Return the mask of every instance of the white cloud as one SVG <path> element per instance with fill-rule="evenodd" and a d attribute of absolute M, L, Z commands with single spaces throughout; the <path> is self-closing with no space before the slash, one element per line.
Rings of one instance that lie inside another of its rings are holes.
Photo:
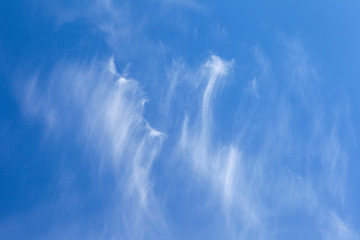
<path fill-rule="evenodd" d="M 331 239 L 342 240 L 347 240 L 358 239 L 358 237 L 356 233 L 354 233 L 342 219 L 332 211 L 330 211 L 322 214 L 319 218 L 320 219 L 321 219 L 320 225 L 321 227 L 322 239 L 333 240 Z"/>
<path fill-rule="evenodd" d="M 261 106 L 258 102 L 248 101 L 250 111 L 242 114 L 243 123 L 238 130 L 240 136 L 244 136 L 229 142 L 223 142 L 215 134 L 218 129 L 226 130 L 215 124 L 213 111 L 221 85 L 227 78 L 228 71 L 232 71 L 234 64 L 212 55 L 196 74 L 183 67 L 182 74 L 193 81 L 194 93 L 186 95 L 171 89 L 171 95 L 180 94 L 185 102 L 191 103 L 184 120 L 177 148 L 179 159 L 190 166 L 199 188 L 203 182 L 207 183 L 209 194 L 214 199 L 218 199 L 229 226 L 240 239 L 247 239 L 255 236 L 259 239 L 277 237 L 278 226 L 274 226 L 275 222 L 300 210 L 302 217 L 308 217 L 314 220 L 314 231 L 324 235 L 331 234 L 326 226 L 332 225 L 335 220 L 326 213 L 333 210 L 332 200 L 342 204 L 346 196 L 344 182 L 346 167 L 346 152 L 337 133 L 338 122 L 323 116 L 333 116 L 334 113 L 325 108 L 324 102 L 318 88 L 319 77 L 309 62 L 300 44 L 296 42 L 294 46 L 287 46 L 285 59 L 280 63 L 270 63 L 258 47 L 255 53 L 260 69 L 259 81 L 254 80 L 251 86 L 256 96 L 258 88 L 262 88 Z M 353 240 L 356 234 L 346 221 L 341 220 L 339 231 Z M 283 78 L 273 79 L 271 65 L 281 64 L 284 74 Z M 181 75 L 177 77 L 177 83 L 182 82 Z M 294 234 L 301 234 L 300 228 Z M 249 145 L 253 140 L 257 145 Z"/>
<path fill-rule="evenodd" d="M 223 214 L 229 223 L 229 227 L 233 227 L 238 224 L 234 219 L 241 219 L 242 227 L 235 227 L 235 235 L 239 234 L 245 236 L 261 226 L 261 221 L 258 215 L 258 209 L 255 202 L 252 202 L 253 193 L 251 192 L 250 175 L 245 172 L 249 170 L 243 160 L 243 155 L 235 143 L 226 144 L 219 142 L 214 134 L 216 127 L 213 122 L 213 108 L 215 97 L 221 86 L 222 81 L 226 80 L 227 76 L 233 67 L 233 61 L 226 61 L 213 54 L 204 65 L 200 68 L 199 73 L 193 76 L 194 78 L 198 77 L 205 81 L 204 87 L 198 91 L 201 95 L 199 105 L 195 105 L 195 109 L 199 109 L 192 115 L 186 115 L 183 125 L 178 147 L 178 153 L 181 159 L 193 169 L 195 174 L 192 178 L 200 179 L 200 183 L 205 181 L 209 187 L 209 194 L 213 199 L 217 199 L 220 204 Z M 192 103 L 196 102 L 193 98 Z"/>
<path fill-rule="evenodd" d="M 153 184 L 151 178 L 151 174 L 153 162 L 161 147 L 162 143 L 166 137 L 163 133 L 153 129 L 143 116 L 143 110 L 146 99 L 137 81 L 122 76 L 117 71 L 112 58 L 110 62 L 94 61 L 89 64 L 70 63 L 64 62 L 54 69 L 50 77 L 50 84 L 42 86 L 35 80 L 31 81 L 26 88 L 23 100 L 25 112 L 41 119 L 50 127 L 48 130 L 60 137 L 67 132 L 74 136 L 73 143 L 80 142 L 84 151 L 96 152 L 100 156 L 101 162 L 89 163 L 89 167 L 95 163 L 101 170 L 98 174 L 112 174 L 119 185 L 114 188 L 114 194 L 119 196 L 118 201 L 113 207 L 115 211 L 108 216 L 114 223 L 110 224 L 111 233 L 138 239 L 146 238 L 155 233 L 160 234 L 166 232 L 166 226 L 156 199 L 152 191 Z M 118 233 L 114 225 L 120 223 L 125 220 L 130 228 Z M 50 122 L 48 116 L 54 116 Z"/>
<path fill-rule="evenodd" d="M 333 117 L 337 110 L 332 111 L 324 100 L 319 87 L 319 77 L 307 58 L 306 52 L 297 41 L 287 41 L 286 46 L 286 55 L 281 65 L 285 74 L 283 79 L 275 79 L 272 85 L 266 85 L 267 92 L 261 91 L 264 95 L 261 101 L 266 101 L 277 107 L 270 107 L 271 111 L 267 117 L 267 122 L 253 122 L 253 126 L 259 126 L 261 130 L 265 130 L 263 139 L 259 143 L 261 147 L 258 151 L 258 162 L 262 169 L 266 169 L 259 178 L 257 183 L 270 189 L 255 194 L 259 197 L 268 197 L 274 201 L 273 211 L 270 215 L 266 214 L 267 218 L 276 218 L 286 214 L 289 209 L 302 209 L 304 215 L 316 220 L 315 230 L 321 233 L 327 240 L 329 235 L 338 236 L 330 228 L 323 227 L 333 224 L 334 220 L 328 213 L 329 211 L 336 215 L 331 202 L 338 202 L 340 207 L 346 197 L 344 180 L 345 176 L 347 159 L 346 152 L 337 133 L 339 126 L 337 119 Z M 347 229 L 350 239 L 355 239 L 356 234 L 345 221 L 341 221 L 341 229 Z M 271 68 L 267 68 L 267 77 L 271 79 Z M 275 176 L 270 171 L 277 172 Z M 258 84 L 265 84 L 264 80 Z M 264 116 L 265 111 L 259 115 Z M 287 171 L 283 171 L 284 167 Z"/>
<path fill-rule="evenodd" d="M 318 77 L 314 68 L 309 64 L 306 52 L 297 41 L 287 41 L 286 56 L 280 67 L 283 73 L 275 78 L 272 74 L 273 64 L 257 46 L 254 51 L 255 60 L 260 70 L 250 83 L 250 87 L 258 102 L 244 101 L 250 110 L 238 109 L 243 121 L 237 130 L 241 136 L 235 140 L 224 142 L 216 136 L 216 131 L 223 129 L 214 122 L 214 104 L 228 75 L 234 68 L 234 63 L 213 55 L 196 71 L 189 71 L 182 62 L 175 62 L 169 73 L 170 82 L 162 104 L 166 120 L 180 121 L 176 114 L 172 116 L 169 112 L 179 111 L 185 104 L 174 107 L 172 101 L 191 103 L 180 130 L 179 142 L 176 148 L 181 164 L 186 163 L 191 169 L 195 182 L 206 183 L 209 196 L 219 204 L 236 238 L 247 239 L 254 235 L 258 239 L 265 239 L 277 230 L 272 222 L 289 213 L 289 209 L 299 210 L 305 215 L 313 218 L 317 229 L 325 239 L 335 235 L 340 239 L 354 239 L 355 234 L 343 219 L 337 216 L 325 198 L 330 196 L 331 200 L 343 202 L 345 197 L 344 180 L 346 165 L 346 153 L 337 134 L 339 127 L 336 121 L 329 123 L 327 110 L 317 86 Z M 108 173 L 110 168 L 119 184 L 116 189 L 118 202 L 109 216 L 113 222 L 105 232 L 104 237 L 143 239 L 166 234 L 166 223 L 161 213 L 161 207 L 153 191 L 152 167 L 166 135 L 152 128 L 143 116 L 144 106 L 147 100 L 138 82 L 129 78 L 126 70 L 120 75 L 112 58 L 109 62 L 94 61 L 89 64 L 69 63 L 63 62 L 52 72 L 49 85 L 43 87 L 37 79 L 29 81 L 23 100 L 25 112 L 32 116 L 40 117 L 57 136 L 65 131 L 72 132 L 84 145 L 84 150 L 96 149 L 101 158 L 100 166 L 104 174 Z M 56 5 L 55 10 L 60 24 L 78 19 L 86 19 L 105 35 L 105 39 L 118 58 L 127 59 L 135 51 L 143 55 L 143 50 L 156 49 L 155 44 L 143 39 L 143 28 L 146 23 L 144 19 L 133 22 L 127 5 L 117 6 L 111 1 L 92 1 L 83 12 L 80 6 L 71 9 Z M 195 1 L 169 1 L 162 2 L 194 9 L 203 8 Z M 117 225 L 125 226 L 125 231 L 116 230 Z M 179 21 L 179 25 L 184 25 L 183 21 Z M 308 125 L 299 127 L 299 123 Z"/>

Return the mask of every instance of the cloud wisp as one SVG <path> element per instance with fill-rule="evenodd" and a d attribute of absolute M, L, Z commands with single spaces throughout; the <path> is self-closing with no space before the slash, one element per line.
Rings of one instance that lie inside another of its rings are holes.
<path fill-rule="evenodd" d="M 283 51 L 269 58 L 258 46 L 254 50 L 254 61 L 249 63 L 250 72 L 255 69 L 252 76 L 237 76 L 237 62 L 212 55 L 199 67 L 189 66 L 183 61 L 168 62 L 170 54 L 176 52 L 181 56 L 183 45 L 192 45 L 192 34 L 197 35 L 198 24 L 193 24 L 187 14 L 209 12 L 196 1 L 160 0 L 146 6 L 129 1 L 93 0 L 82 10 L 84 3 L 77 3 L 71 7 L 61 1 L 48 6 L 56 16 L 58 25 L 79 21 L 91 25 L 91 34 L 100 36 L 107 48 L 115 57 L 107 61 L 95 59 L 90 62 L 61 62 L 48 74 L 36 76 L 28 81 L 20 96 L 25 115 L 40 119 L 46 126 L 46 136 L 61 139 L 74 147 L 86 163 L 81 165 L 94 181 L 89 183 L 91 189 L 88 194 L 104 202 L 93 218 L 100 218 L 101 225 L 95 230 L 87 230 L 93 226 L 85 220 L 57 226 L 47 238 L 126 239 L 176 239 L 176 227 L 187 226 L 177 214 L 178 208 L 205 206 L 186 217 L 201 221 L 208 215 L 225 223 L 216 229 L 205 226 L 208 231 L 222 239 L 280 239 L 292 236 L 296 239 L 356 239 L 357 235 L 348 220 L 350 214 L 343 209 L 347 196 L 346 188 L 347 146 L 342 134 L 348 121 L 342 114 L 349 106 L 343 106 L 335 110 L 325 102 L 319 76 L 298 41 L 282 41 Z M 168 192 L 175 192 L 180 200 L 185 191 L 176 185 L 176 191 L 169 190 L 171 181 L 178 181 L 192 189 L 191 194 L 203 193 L 202 198 L 190 198 L 194 201 L 186 203 L 168 198 Z M 122 63 L 134 60 L 137 76 L 144 76 L 144 82 L 137 81 L 117 71 L 114 58 Z M 158 107 L 144 114 L 147 98 L 142 88 L 145 84 Z M 222 38 L 232 36 L 218 23 L 215 27 L 204 27 L 200 33 L 212 29 Z M 88 195 L 74 192 L 69 194 L 63 193 L 63 199 L 71 199 L 72 194 L 76 195 L 78 205 L 88 202 Z M 71 185 L 77 174 L 73 173 L 59 179 L 59 185 Z M 57 205 L 59 211 L 72 212 L 63 201 Z M 188 236 L 200 236 L 201 229 L 194 227 Z M 189 42 L 175 43 L 172 38 L 188 38 Z M 156 160 L 169 159 L 163 166 L 155 166 Z M 169 66 L 166 86 L 163 66 Z M 173 31 L 169 36 L 162 36 L 168 27 Z M 232 90 L 225 87 L 236 80 Z M 95 185 L 106 190 L 92 190 Z M 161 126 L 161 132 L 151 126 Z M 82 232 L 90 232 L 88 236 L 82 236 Z M 184 13 L 177 10 L 179 6 L 183 8 Z M 57 236 L 60 231 L 68 234 Z M 161 11 L 153 10 L 161 5 Z M 171 210 L 167 207 L 179 204 Z"/>
<path fill-rule="evenodd" d="M 49 134 L 54 134 L 60 138 L 70 134 L 73 139 L 73 144 L 80 144 L 80 151 L 98 155 L 96 162 L 89 162 L 89 167 L 93 166 L 99 170 L 96 175 L 100 176 L 110 174 L 114 179 L 113 193 L 111 195 L 118 196 L 113 204 L 113 213 L 110 212 L 107 220 L 112 219 L 112 226 L 106 226 L 112 234 L 117 234 L 130 239 L 141 239 L 166 232 L 166 225 L 161 215 L 161 210 L 152 191 L 153 184 L 151 176 L 152 166 L 166 135 L 152 128 L 142 115 L 146 99 L 137 81 L 128 78 L 118 73 L 112 58 L 109 62 L 95 60 L 88 64 L 71 63 L 63 62 L 56 67 L 51 74 L 49 84 L 42 86 L 35 77 L 25 89 L 24 100 L 24 111 L 32 116 L 40 118 L 47 124 Z M 116 229 L 116 224 L 127 226 L 118 233 Z"/>
<path fill-rule="evenodd" d="M 218 140 L 215 131 L 218 126 L 214 123 L 213 110 L 217 95 L 227 79 L 229 74 L 233 71 L 234 65 L 234 61 L 226 61 L 217 56 L 212 55 L 200 68 L 193 77 L 196 82 L 200 82 L 198 91 L 199 95 L 194 97 L 196 98 L 189 101 L 192 103 L 197 103 L 193 111 L 185 116 L 176 152 L 183 163 L 189 165 L 193 173 L 192 177 L 201 189 L 201 182 L 208 186 L 208 194 L 210 199 L 214 199 L 219 204 L 224 221 L 228 222 L 228 227 L 236 233 L 226 234 L 233 237 L 241 235 L 247 236 L 255 231 L 261 224 L 256 208 L 256 204 L 252 204 L 253 196 L 251 189 L 250 176 L 247 172 L 249 169 L 236 142 L 224 143 Z"/>
<path fill-rule="evenodd" d="M 299 234 L 302 228 L 285 233 L 284 229 L 293 229 L 289 226 L 297 222 L 279 223 L 280 219 L 296 217 L 306 219 L 313 223 L 303 234 L 313 234 L 324 239 L 331 235 L 337 236 L 341 239 L 353 239 L 357 235 L 340 216 L 344 214 L 340 209 L 335 210 L 331 202 L 336 201 L 341 205 L 346 197 L 344 181 L 347 158 L 345 146 L 341 145 L 341 140 L 337 133 L 338 125 L 337 121 L 331 117 L 335 113 L 325 108 L 318 82 L 319 77 L 309 63 L 305 52 L 296 41 L 286 47 L 284 60 L 281 64 L 283 76 L 272 83 L 272 69 L 269 61 L 258 48 L 254 59 L 261 57 L 259 76 L 251 82 L 257 101 L 252 101 L 246 94 L 240 97 L 238 110 L 242 115 L 237 123 L 238 137 L 227 143 L 216 136 L 218 129 L 227 130 L 226 128 L 218 126 L 214 118 L 217 114 L 214 110 L 218 100 L 221 96 L 220 90 L 228 78 L 228 73 L 234 71 L 234 62 L 224 60 L 214 54 L 194 73 L 183 71 L 185 78 L 192 78 L 197 93 L 184 96 L 180 99 L 192 98 L 188 102 L 192 103 L 185 116 L 176 148 L 177 155 L 181 162 L 190 166 L 190 173 L 200 189 L 203 183 L 208 186 L 208 198 L 217 200 L 221 207 L 224 220 L 233 233 L 230 237 L 244 239 L 275 239 L 285 234 Z M 307 131 L 302 130 L 299 119 L 310 126 Z M 334 122 L 325 121 L 324 114 Z M 182 81 L 177 76 L 175 85 Z M 334 225 L 331 231 L 326 226 Z M 174 94 L 173 86 L 169 91 Z M 316 104 L 309 103 L 314 100 Z M 244 104 L 250 105 L 243 108 Z M 186 69 L 183 65 L 180 69 Z"/>
<path fill-rule="evenodd" d="M 240 157 L 240 153 L 236 149 L 231 147 L 223 151 L 218 147 L 213 146 L 212 128 L 213 128 L 211 107 L 213 98 L 221 82 L 228 73 L 232 66 L 232 62 L 227 62 L 218 57 L 213 55 L 202 67 L 199 77 L 207 81 L 206 86 L 203 92 L 198 116 L 195 116 L 195 123 L 191 124 L 189 123 L 192 119 L 186 115 L 183 125 L 179 146 L 180 151 L 185 154 L 184 158 L 189 160 L 194 166 L 195 171 L 201 176 L 209 180 L 219 192 L 223 191 L 222 197 L 227 207 L 231 206 L 232 198 L 232 189 L 234 178 L 233 170 L 237 167 L 235 165 Z"/>

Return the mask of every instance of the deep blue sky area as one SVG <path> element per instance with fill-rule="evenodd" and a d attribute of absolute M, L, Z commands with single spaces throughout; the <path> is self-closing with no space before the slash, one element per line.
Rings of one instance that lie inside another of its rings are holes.
<path fill-rule="evenodd" d="M 360 2 L 306 1 L 297 2 L 275 1 L 152 0 L 148 1 L 95 0 L 83 1 L 6 0 L 0 2 L 0 239 L 112 239 L 298 239 L 351 240 L 360 239 L 359 143 L 360 93 Z"/>

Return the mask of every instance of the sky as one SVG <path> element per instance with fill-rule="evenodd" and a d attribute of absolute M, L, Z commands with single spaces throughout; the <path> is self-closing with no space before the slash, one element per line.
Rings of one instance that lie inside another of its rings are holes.
<path fill-rule="evenodd" d="M 0 239 L 74 240 L 181 239 L 264 239 L 269 240 L 302 239 L 347 240 L 360 239 L 360 153 L 359 148 L 360 94 L 360 1 L 284 1 L 116 0 L 53 0 L 3 0 L 0 4 Z"/>

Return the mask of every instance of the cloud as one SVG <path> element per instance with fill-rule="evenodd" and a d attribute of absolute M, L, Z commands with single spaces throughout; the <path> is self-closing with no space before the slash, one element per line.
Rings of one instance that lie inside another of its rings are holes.
<path fill-rule="evenodd" d="M 260 91 L 262 96 L 255 101 L 248 100 L 248 95 L 240 96 L 238 111 L 241 115 L 240 122 L 237 126 L 238 136 L 227 142 L 215 134 L 220 130 L 228 132 L 229 128 L 219 126 L 214 117 L 218 113 L 213 111 L 223 97 L 220 90 L 225 85 L 229 72 L 234 72 L 235 63 L 213 55 L 195 72 L 182 65 L 180 77 L 175 67 L 177 90 L 189 85 L 182 77 L 192 79 L 192 93 L 184 94 L 169 87 L 169 95 L 188 103 L 185 116 L 176 149 L 179 161 L 188 165 L 199 189 L 205 182 L 211 201 L 217 201 L 222 210 L 222 217 L 235 238 L 246 239 L 254 237 L 258 239 L 275 239 L 284 231 L 301 236 L 301 229 L 322 235 L 325 239 L 332 232 L 326 227 L 334 223 L 332 212 L 341 223 L 340 231 L 345 228 L 352 240 L 357 235 L 348 222 L 337 216 L 343 210 L 334 207 L 332 202 L 345 203 L 346 193 L 344 180 L 347 160 L 346 147 L 338 135 L 339 121 L 331 117 L 338 111 L 327 107 L 320 90 L 320 78 L 309 61 L 305 51 L 298 42 L 294 41 L 289 45 L 285 44 L 283 59 L 270 62 L 258 47 L 255 53 L 255 59 L 260 69 L 259 74 L 252 83 L 252 88 L 256 96 Z M 295 230 L 286 225 L 292 222 L 275 225 L 279 220 L 287 217 L 300 218 L 309 218 L 314 224 L 310 227 L 300 227 Z M 273 67 L 281 68 L 283 75 L 274 77 Z M 241 101 L 249 105 L 245 107 Z"/>
<path fill-rule="evenodd" d="M 157 17 L 152 24 L 163 21 L 165 15 L 158 17 L 148 13 L 138 19 L 130 10 L 131 4 L 112 1 L 91 1 L 91 3 L 79 3 L 74 7 L 69 7 L 63 2 L 58 2 L 52 6 L 60 25 L 77 20 L 84 20 L 94 26 L 96 33 L 101 33 L 114 56 L 109 61 L 95 60 L 88 62 L 60 62 L 49 76 L 36 76 L 28 81 L 22 96 L 22 104 L 26 115 L 41 119 L 48 128 L 48 133 L 71 142 L 85 154 L 89 162 L 87 167 L 95 166 L 97 172 L 91 176 L 102 180 L 96 183 L 103 187 L 108 186 L 110 199 L 104 200 L 108 207 L 100 210 L 103 224 L 96 230 L 90 231 L 89 239 L 151 239 L 170 238 L 172 232 L 167 227 L 185 224 L 179 221 L 168 222 L 163 213 L 163 204 L 169 204 L 166 193 L 156 194 L 154 189 L 157 185 L 162 191 L 168 187 L 178 169 L 186 169 L 185 173 L 179 177 L 184 184 L 193 187 L 193 192 L 206 190 L 201 205 L 225 223 L 220 235 L 232 239 L 277 239 L 284 235 L 303 236 L 303 230 L 312 230 L 325 239 L 335 236 L 339 239 L 354 239 L 357 235 L 347 220 L 347 214 L 341 211 L 346 198 L 345 183 L 347 156 L 340 132 L 341 113 L 336 120 L 332 110 L 323 99 L 320 79 L 306 52 L 297 40 L 286 40 L 280 58 L 269 57 L 258 47 L 254 48 L 254 74 L 246 79 L 253 79 L 248 86 L 256 100 L 255 102 L 236 88 L 229 90 L 231 94 L 238 96 L 236 100 L 225 105 L 223 91 L 236 69 L 235 61 L 228 61 L 212 54 L 200 67 L 187 65 L 182 61 L 173 61 L 168 72 L 168 83 L 164 89 L 154 85 L 154 95 L 161 91 L 163 97 L 158 104 L 164 115 L 153 117 L 155 125 L 167 130 L 170 140 L 166 146 L 172 150 L 162 148 L 167 135 L 152 127 L 144 116 L 144 109 L 148 100 L 141 88 L 142 84 L 128 77 L 128 68 L 120 74 L 116 68 L 115 59 L 125 62 L 135 58 L 158 65 L 158 55 L 165 55 L 166 49 L 165 43 L 151 39 L 146 33 L 147 21 Z M 55 228 L 48 238 L 52 239 L 60 232 L 64 233 L 56 238 L 80 238 L 89 227 L 87 222 L 78 220 Z M 162 166 L 168 174 L 166 179 L 156 185 L 157 180 L 153 173 L 154 164 L 157 159 L 166 158 L 179 168 L 174 169 L 167 165 Z M 231 108 L 237 111 L 233 120 L 234 126 L 222 126 L 218 120 L 226 111 L 218 112 L 219 105 L 223 108 Z M 161 3 L 199 10 L 203 8 L 195 1 L 169 1 Z M 181 16 L 172 23 L 180 29 L 190 32 Z M 87 202 L 87 197 L 73 193 L 78 204 Z M 73 195 L 64 193 L 64 199 L 72 199 Z M 197 212 L 192 217 L 201 219 L 201 213 Z M 110 176 L 111 181 L 103 181 L 103 176 Z M 235 74 L 237 82 L 244 78 Z M 158 115 L 154 109 L 150 115 Z M 309 226 L 300 225 L 309 221 Z M 191 202 L 190 207 L 198 206 Z"/>
<path fill-rule="evenodd" d="M 143 111 L 146 99 L 137 81 L 123 76 L 117 72 L 113 59 L 108 61 L 95 60 L 89 63 L 63 62 L 58 64 L 49 77 L 49 84 L 42 85 L 36 77 L 29 82 L 23 95 L 24 111 L 28 116 L 41 119 L 48 127 L 51 134 L 60 138 L 66 138 L 70 133 L 73 137 L 72 144 L 79 145 L 80 151 L 98 156 L 92 162 L 88 162 L 89 170 L 95 163 L 96 169 L 100 169 L 92 178 L 111 174 L 115 180 L 111 195 L 117 196 L 115 202 L 111 201 L 113 212 L 108 213 L 106 223 L 111 219 L 112 223 L 108 225 L 104 224 L 104 229 L 108 228 L 111 234 L 117 234 L 131 238 L 142 239 L 166 232 L 166 225 L 161 213 L 161 209 L 152 190 L 153 186 L 151 174 L 153 163 L 167 135 L 153 129 L 143 116 Z M 127 226 L 121 230 L 116 230 L 116 224 Z M 86 202 L 86 198 L 81 200 Z"/>
<path fill-rule="evenodd" d="M 232 199 L 232 188 L 234 179 L 234 175 L 233 171 L 240 154 L 234 149 L 230 148 L 223 151 L 212 142 L 212 115 L 211 111 L 212 101 L 220 82 L 227 74 L 231 67 L 232 63 L 227 62 L 216 56 L 212 55 L 208 61 L 203 65 L 200 71 L 200 76 L 207 81 L 206 86 L 202 94 L 201 101 L 199 108 L 199 114 L 195 118 L 195 124 L 188 125 L 190 118 L 186 115 L 184 122 L 179 145 L 180 151 L 184 154 L 189 157 L 190 164 L 193 164 L 196 172 L 202 177 L 208 180 L 220 194 L 224 201 L 226 206 L 231 205 Z"/>
<path fill-rule="evenodd" d="M 215 134 L 217 127 L 213 121 L 213 110 L 216 98 L 229 73 L 233 71 L 234 61 L 226 61 L 217 56 L 213 55 L 199 68 L 197 73 L 192 77 L 199 78 L 201 88 L 196 91 L 201 96 L 196 96 L 188 102 L 197 103 L 194 110 L 190 110 L 191 115 L 186 115 L 183 124 L 177 148 L 177 152 L 182 163 L 189 165 L 194 174 L 192 178 L 197 179 L 198 187 L 201 188 L 201 183 L 205 182 L 209 189 L 208 193 L 214 201 L 219 203 L 221 211 L 223 215 L 224 221 L 228 222 L 228 227 L 233 228 L 234 233 L 230 235 L 245 237 L 254 234 L 255 229 L 261 227 L 261 222 L 258 211 L 261 210 L 253 201 L 253 197 L 251 181 L 251 174 L 248 174 L 249 169 L 239 148 L 236 142 L 231 143 L 226 143 L 219 141 Z"/>
<path fill-rule="evenodd" d="M 258 84 L 265 84 L 267 92 L 263 91 L 261 101 L 268 101 L 264 104 L 270 110 L 257 108 L 256 111 L 263 111 L 252 116 L 267 116 L 267 122 L 254 118 L 252 126 L 257 126 L 260 130 L 255 135 L 263 133 L 263 138 L 258 140 L 261 147 L 257 149 L 257 163 L 264 172 L 255 182 L 258 186 L 266 187 L 260 193 L 256 193 L 256 198 L 263 197 L 274 204 L 272 213 L 267 212 L 264 217 L 268 219 L 276 219 L 288 215 L 288 211 L 295 211 L 302 208 L 303 214 L 298 214 L 298 218 L 306 216 L 315 220 L 315 226 L 312 232 L 317 232 L 324 236 L 324 225 L 333 223 L 333 218 L 328 215 L 329 211 L 335 211 L 333 201 L 340 203 L 344 201 L 346 188 L 344 182 L 347 158 L 345 144 L 337 134 L 338 121 L 335 117 L 337 110 L 332 111 L 326 103 L 320 87 L 321 80 L 309 60 L 305 51 L 299 42 L 294 40 L 286 42 L 284 60 L 278 63 L 274 61 L 269 66 L 280 65 L 284 74 L 283 78 L 273 79 L 271 68 L 267 68 L 266 77 L 271 80 L 272 84 L 260 80 Z M 345 221 L 341 221 L 351 233 L 352 239 L 356 234 Z M 246 157 L 246 149 L 241 149 Z M 277 107 L 272 107 L 268 103 Z M 337 207 L 337 211 L 342 212 Z"/>

